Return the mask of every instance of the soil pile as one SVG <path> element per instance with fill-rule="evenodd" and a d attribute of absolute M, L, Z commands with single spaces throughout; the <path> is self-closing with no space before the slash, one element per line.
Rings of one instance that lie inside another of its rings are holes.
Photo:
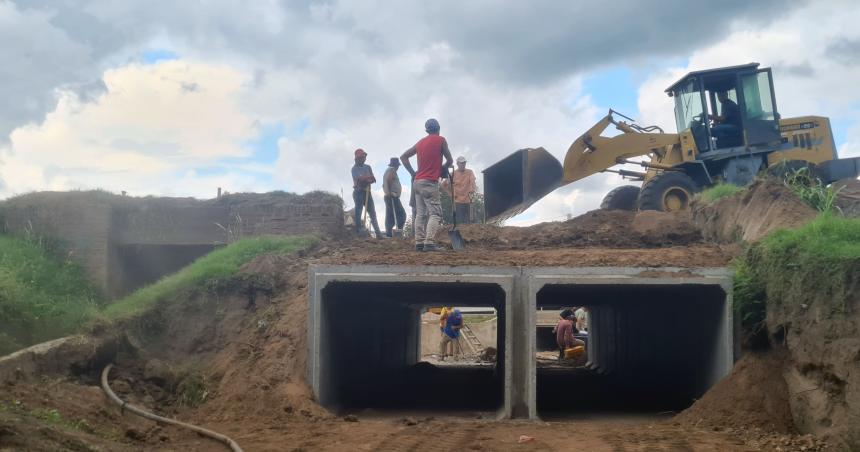
<path fill-rule="evenodd" d="M 637 212 L 614 210 L 595 210 L 563 222 L 548 222 L 526 227 L 501 227 L 492 225 L 470 224 L 458 226 L 467 245 L 503 250 L 542 249 L 566 247 L 645 248 L 654 248 L 689 245 L 702 242 L 702 234 L 692 222 L 692 217 L 687 213 L 669 213 L 653 211 Z M 450 243 L 447 234 L 448 227 L 443 227 L 437 234 L 437 239 L 442 243 Z"/>
<path fill-rule="evenodd" d="M 705 238 L 725 243 L 740 241 L 752 242 L 760 239 L 775 229 L 799 227 L 814 218 L 818 213 L 802 201 L 780 182 L 770 179 L 757 181 L 744 191 L 721 199 L 712 204 L 698 204 L 693 206 L 693 216 L 695 224 L 700 227 Z"/>
<path fill-rule="evenodd" d="M 845 216 L 854 217 L 860 217 L 860 180 L 856 179 L 849 179 L 836 182 L 833 187 L 838 191 L 837 197 L 835 204 Z"/>
<path fill-rule="evenodd" d="M 675 418 L 683 424 L 696 427 L 743 428 L 747 429 L 758 428 L 779 433 L 792 433 L 794 429 L 788 398 L 788 389 L 782 374 L 785 357 L 783 352 L 772 351 L 765 353 L 748 352 L 736 363 L 730 375 L 719 382 L 689 408 Z"/>

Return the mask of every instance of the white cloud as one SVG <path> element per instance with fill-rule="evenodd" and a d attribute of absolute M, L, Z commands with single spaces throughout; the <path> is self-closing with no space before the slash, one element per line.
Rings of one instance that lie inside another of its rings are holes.
<path fill-rule="evenodd" d="M 215 191 L 211 184 L 220 180 L 231 187 L 262 188 L 240 172 L 216 177 L 197 177 L 191 168 L 211 166 L 226 157 L 244 157 L 250 152 L 242 144 L 255 134 L 253 118 L 241 111 L 239 97 L 246 78 L 240 72 L 225 66 L 177 61 L 169 61 L 147 66 L 133 64 L 105 72 L 104 81 L 107 91 L 93 102 L 85 103 L 71 92 L 62 93 L 56 108 L 42 123 L 17 128 L 10 136 L 11 146 L 4 153 L 0 176 L 6 180 L 5 194 L 41 189 L 101 188 L 138 194 L 214 195 Z"/>

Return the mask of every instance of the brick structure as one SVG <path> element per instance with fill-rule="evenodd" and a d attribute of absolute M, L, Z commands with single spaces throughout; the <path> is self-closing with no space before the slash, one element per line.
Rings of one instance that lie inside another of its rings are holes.
<path fill-rule="evenodd" d="M 175 271 L 211 250 L 244 237 L 267 235 L 289 235 L 312 234 L 335 237 L 343 232 L 343 202 L 338 196 L 319 192 L 297 195 L 281 192 L 258 194 L 243 193 L 207 200 L 188 198 L 123 197 L 99 191 L 85 192 L 39 192 L 13 198 L 0 203 L 0 224 L 4 233 L 56 240 L 69 255 L 83 266 L 94 284 L 111 297 L 120 297 L 143 285 Z"/>

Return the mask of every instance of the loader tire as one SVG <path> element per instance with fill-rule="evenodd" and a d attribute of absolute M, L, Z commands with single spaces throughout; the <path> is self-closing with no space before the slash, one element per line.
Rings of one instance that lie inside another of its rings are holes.
<path fill-rule="evenodd" d="M 610 191 L 603 199 L 600 208 L 606 210 L 619 210 L 634 211 L 637 207 L 637 202 L 640 191 L 640 187 L 636 186 L 627 185 L 618 187 Z"/>
<path fill-rule="evenodd" d="M 680 171 L 664 171 L 647 181 L 642 187 L 638 201 L 639 210 L 676 211 L 688 210 L 694 194 L 702 189 L 688 176 Z"/>

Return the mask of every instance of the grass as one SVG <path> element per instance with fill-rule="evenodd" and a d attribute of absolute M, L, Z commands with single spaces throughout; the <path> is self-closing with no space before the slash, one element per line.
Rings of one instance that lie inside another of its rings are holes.
<path fill-rule="evenodd" d="M 35 240 L 27 240 L 0 235 L 0 356 L 26 346 L 74 333 L 79 326 L 91 318 L 103 306 L 104 301 L 95 289 L 88 282 L 81 267 L 66 256 L 57 255 L 54 247 Z"/>
<path fill-rule="evenodd" d="M 707 203 L 712 203 L 722 198 L 727 197 L 744 190 L 744 188 L 733 184 L 725 183 L 719 183 L 703 191 L 699 195 L 700 199 Z"/>
<path fill-rule="evenodd" d="M 834 203 L 840 190 L 824 184 L 814 176 L 808 167 L 804 167 L 788 173 L 784 176 L 784 183 L 802 200 L 815 209 L 822 212 L 830 212 L 835 208 Z"/>
<path fill-rule="evenodd" d="M 237 273 L 240 267 L 259 255 L 268 254 L 289 254 L 312 246 L 316 241 L 314 237 L 296 236 L 268 236 L 243 239 L 228 246 L 209 253 L 178 272 L 140 289 L 128 296 L 108 306 L 101 312 L 101 316 L 108 321 L 114 321 L 130 318 L 148 310 L 160 303 L 168 300 L 182 291 L 215 284 L 219 281 L 228 279 Z"/>
<path fill-rule="evenodd" d="M 777 230 L 749 248 L 735 263 L 735 309 L 741 316 L 746 327 L 765 321 L 766 306 L 785 305 L 802 309 L 818 303 L 827 312 L 834 314 L 847 312 L 847 305 L 860 283 L 860 219 L 843 217 L 824 211 L 811 222 L 797 229 Z"/>
<path fill-rule="evenodd" d="M 10 353 L 27 346 L 79 332 L 87 325 L 95 321 L 111 322 L 136 316 L 164 301 L 174 300 L 188 290 L 217 287 L 219 283 L 230 280 L 244 264 L 263 254 L 288 254 L 307 248 L 316 242 L 316 238 L 300 236 L 258 237 L 244 239 L 208 254 L 176 273 L 145 287 L 112 304 L 108 304 L 89 283 L 83 269 L 65 256 L 60 256 L 51 250 L 55 248 L 40 241 L 0 235 L 0 356 Z"/>

